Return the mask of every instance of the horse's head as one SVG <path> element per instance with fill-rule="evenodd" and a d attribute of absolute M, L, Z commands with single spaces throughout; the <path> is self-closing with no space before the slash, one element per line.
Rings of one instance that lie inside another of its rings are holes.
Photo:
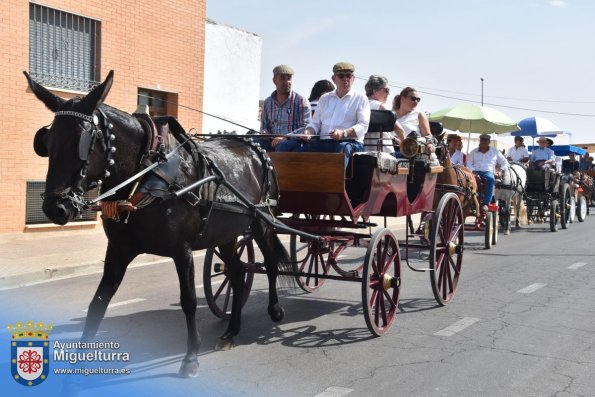
<path fill-rule="evenodd" d="M 113 138 L 99 122 L 98 109 L 106 97 L 111 87 L 113 79 L 113 71 L 110 71 L 105 81 L 95 88 L 85 97 L 66 100 L 58 97 L 36 82 L 24 71 L 30 88 L 37 98 L 43 102 L 47 108 L 55 113 L 51 126 L 42 128 L 35 134 L 33 147 L 37 155 L 49 158 L 49 162 L 42 208 L 47 217 L 56 224 L 64 225 L 81 211 L 84 203 L 82 197 L 87 190 L 94 187 L 105 174 L 105 161 L 114 162 L 109 157 L 110 148 L 109 139 Z"/>

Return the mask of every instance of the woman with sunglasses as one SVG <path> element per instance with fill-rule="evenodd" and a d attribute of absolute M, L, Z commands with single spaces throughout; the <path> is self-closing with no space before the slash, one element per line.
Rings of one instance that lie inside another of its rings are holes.
<path fill-rule="evenodd" d="M 400 140 L 404 140 L 407 137 L 411 136 L 422 137 L 431 136 L 429 122 L 425 114 L 417 109 L 417 106 L 421 99 L 415 89 L 411 87 L 405 87 L 401 92 L 401 93 L 395 96 L 393 102 L 393 110 L 396 114 L 398 122 L 404 131 L 404 135 L 399 129 L 395 129 L 396 134 Z"/>
<path fill-rule="evenodd" d="M 370 110 L 390 110 L 386 105 L 387 100 L 391 90 L 388 87 L 388 80 L 384 76 L 376 75 L 371 75 L 365 85 L 366 95 L 370 104 Z M 378 142 L 383 137 L 381 151 L 388 153 L 392 153 L 395 151 L 394 144 L 400 143 L 396 139 L 396 135 L 391 131 L 383 132 L 381 138 L 381 133 L 376 131 L 368 131 L 365 136 L 364 151 L 376 151 L 379 149 Z"/>

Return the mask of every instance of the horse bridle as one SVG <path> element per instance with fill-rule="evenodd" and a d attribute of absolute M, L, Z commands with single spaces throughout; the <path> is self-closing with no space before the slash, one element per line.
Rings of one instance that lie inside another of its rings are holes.
<path fill-rule="evenodd" d="M 89 166 L 91 156 L 98 138 L 106 154 L 105 167 L 103 173 L 103 178 L 108 178 L 111 174 L 109 167 L 115 163 L 112 156 L 116 151 L 116 147 L 112 144 L 116 137 L 111 131 L 114 125 L 108 122 L 107 117 L 101 109 L 96 110 L 101 116 L 102 128 L 99 127 L 100 119 L 95 113 L 88 115 L 79 112 L 68 110 L 55 112 L 55 117 L 62 116 L 74 117 L 89 122 L 92 126 L 91 131 L 86 128 L 81 132 L 78 145 L 78 158 L 84 162 L 80 170 L 73 186 L 57 192 L 44 193 L 41 195 L 43 199 L 55 197 L 61 200 L 69 200 L 79 214 L 87 205 L 83 197 L 85 191 L 82 186 L 87 177 L 87 173 Z M 102 179 L 98 179 L 89 183 L 88 187 L 92 189 L 97 186 L 101 187 L 102 183 Z"/>

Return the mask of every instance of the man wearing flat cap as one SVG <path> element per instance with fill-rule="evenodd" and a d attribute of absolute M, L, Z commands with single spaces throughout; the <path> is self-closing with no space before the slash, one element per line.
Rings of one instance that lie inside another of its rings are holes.
<path fill-rule="evenodd" d="M 523 143 L 524 139 L 520 136 L 515 136 L 514 141 L 514 145 L 508 149 L 507 156 L 510 161 L 516 162 L 520 162 L 524 163 L 528 161 L 530 157 L 530 155 L 528 151 Z"/>
<path fill-rule="evenodd" d="M 261 118 L 261 133 L 265 134 L 286 135 L 292 133 L 301 133 L 303 129 L 310 122 L 311 112 L 310 105 L 307 99 L 292 90 L 292 79 L 294 72 L 290 66 L 286 65 L 279 65 L 273 68 L 273 79 L 276 89 L 264 102 Z M 258 141 L 263 148 L 268 151 L 294 151 L 302 145 L 302 141 L 291 139 L 287 137 L 278 136 L 271 139 L 265 138 Z"/>
<path fill-rule="evenodd" d="M 552 149 L 548 148 L 548 139 L 545 137 L 540 137 L 538 140 L 539 147 L 533 150 L 530 158 L 531 164 L 531 169 L 544 169 L 549 168 L 554 166 L 555 162 L 555 154 Z"/>
<path fill-rule="evenodd" d="M 364 137 L 367 131 L 370 119 L 370 104 L 366 96 L 353 90 L 354 74 L 355 68 L 353 64 L 346 62 L 339 62 L 334 65 L 332 80 L 336 86 L 336 90 L 322 95 L 318 103 L 317 109 L 311 121 L 306 128 L 306 134 L 318 135 L 320 139 L 312 139 L 306 151 L 345 153 L 345 166 L 348 166 L 352 153 L 363 150 Z"/>
<path fill-rule="evenodd" d="M 491 138 L 489 134 L 481 134 L 479 138 L 479 146 L 470 152 L 467 161 L 467 167 L 472 171 L 477 174 L 485 180 L 485 189 L 482 199 L 481 213 L 487 212 L 489 203 L 490 203 L 494 194 L 495 178 L 496 166 L 500 167 L 501 172 L 508 170 L 508 162 L 500 151 L 490 146 L 490 142 Z"/>
<path fill-rule="evenodd" d="M 464 165 L 464 158 L 462 152 L 458 148 L 458 144 L 460 140 L 461 142 L 461 137 L 455 134 L 448 134 L 447 138 L 447 142 L 448 152 L 449 153 L 452 165 Z"/>

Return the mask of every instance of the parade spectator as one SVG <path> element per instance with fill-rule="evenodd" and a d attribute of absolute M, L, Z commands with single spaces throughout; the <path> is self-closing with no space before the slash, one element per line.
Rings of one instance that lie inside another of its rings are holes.
<path fill-rule="evenodd" d="M 371 110 L 389 110 L 386 106 L 386 102 L 390 93 L 390 90 L 387 85 L 388 81 L 385 77 L 377 75 L 371 75 L 365 85 L 366 97 L 367 95 L 369 101 Z M 388 153 L 392 153 L 395 151 L 394 146 L 396 136 L 393 131 L 388 131 L 382 132 L 382 137 L 380 131 L 368 131 L 365 136 L 365 141 L 364 150 L 369 151 L 375 151 L 379 150 Z M 377 147 L 380 139 L 382 139 L 381 144 L 381 148 Z"/>
<path fill-rule="evenodd" d="M 335 87 L 331 81 L 327 80 L 319 80 L 313 85 L 310 95 L 308 99 L 310 103 L 312 115 L 313 116 L 315 112 L 319 99 L 325 93 L 333 91 Z"/>
<path fill-rule="evenodd" d="M 520 136 L 516 136 L 514 139 L 514 146 L 509 148 L 507 154 L 508 160 L 515 162 L 519 162 L 524 163 L 529 161 L 530 155 L 524 144 L 523 145 L 524 138 Z"/>
<path fill-rule="evenodd" d="M 539 147 L 533 150 L 531 156 L 530 155 L 531 167 L 533 169 L 539 169 L 548 168 L 552 167 L 555 163 L 555 155 L 553 151 L 548 146 L 548 139 L 544 137 L 540 137 L 538 140 Z"/>
<path fill-rule="evenodd" d="M 462 143 L 461 137 L 455 134 L 449 134 L 447 137 L 448 154 L 449 153 L 451 160 L 452 165 L 464 165 L 464 158 L 462 152 L 458 148 L 458 143 L 460 142 Z"/>
<path fill-rule="evenodd" d="M 261 118 L 261 134 L 286 135 L 296 131 L 301 133 L 300 129 L 302 129 L 307 125 L 311 118 L 311 111 L 309 102 L 299 94 L 292 90 L 292 81 L 294 73 L 293 69 L 289 66 L 285 65 L 278 65 L 273 70 L 273 82 L 276 88 L 274 92 L 267 98 L 265 99 Z M 265 150 L 270 151 L 274 150 L 281 151 L 293 151 L 297 149 L 302 145 L 302 141 L 280 137 L 269 138 L 263 137 L 258 142 Z"/>
<path fill-rule="evenodd" d="M 345 164 L 347 168 L 352 153 L 363 150 L 364 137 L 368 128 L 370 117 L 370 105 L 368 99 L 362 94 L 358 93 L 352 89 L 355 68 L 353 64 L 346 62 L 339 62 L 332 67 L 333 74 L 332 79 L 336 86 L 336 90 L 322 95 L 319 100 L 316 112 L 305 130 L 305 134 L 318 135 L 320 139 L 312 139 L 308 145 L 300 150 L 304 151 L 325 152 L 336 152 L 345 154 Z"/>
<path fill-rule="evenodd" d="M 481 134 L 479 141 L 479 146 L 469 153 L 467 165 L 469 169 L 477 174 L 485 180 L 485 189 L 482 200 L 481 212 L 486 214 L 488 206 L 491 201 L 494 194 L 495 178 L 496 166 L 499 166 L 501 172 L 508 170 L 508 162 L 501 152 L 495 148 L 490 146 L 491 137 L 487 134 Z"/>

